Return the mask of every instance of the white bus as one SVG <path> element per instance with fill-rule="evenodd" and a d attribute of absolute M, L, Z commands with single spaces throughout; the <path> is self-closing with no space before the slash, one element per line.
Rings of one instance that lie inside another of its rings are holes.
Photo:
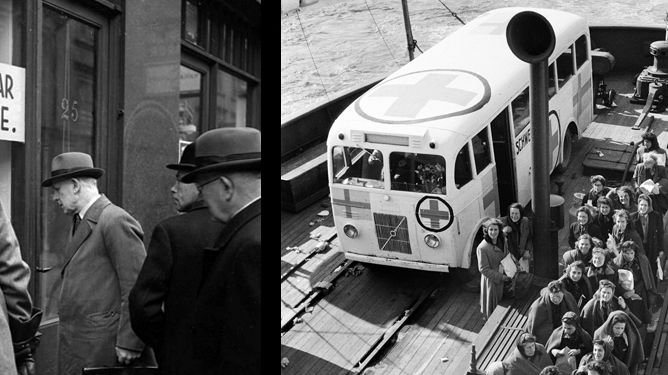
<path fill-rule="evenodd" d="M 555 50 L 549 58 L 549 109 L 551 161 L 552 170 L 566 167 L 570 161 L 572 144 L 593 119 L 593 95 L 589 29 L 584 18 L 562 11 L 530 8 L 504 8 L 487 12 L 461 28 L 366 92 L 341 114 L 330 129 L 327 142 L 329 183 L 333 214 L 341 245 L 347 258 L 362 262 L 445 272 L 452 267 L 469 268 L 475 253 L 476 240 L 484 218 L 499 216 L 514 201 L 526 206 L 531 201 L 531 147 L 529 101 L 530 66 L 516 57 L 507 45 L 505 28 L 512 16 L 521 11 L 531 10 L 541 14 L 551 23 L 556 37 Z"/>

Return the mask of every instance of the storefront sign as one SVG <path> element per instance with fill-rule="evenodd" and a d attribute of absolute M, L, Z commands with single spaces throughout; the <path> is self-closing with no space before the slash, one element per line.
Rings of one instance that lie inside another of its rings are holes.
<path fill-rule="evenodd" d="M 20 67 L 0 63 L 0 140 L 6 140 L 20 142 L 25 142 L 25 69 Z"/>

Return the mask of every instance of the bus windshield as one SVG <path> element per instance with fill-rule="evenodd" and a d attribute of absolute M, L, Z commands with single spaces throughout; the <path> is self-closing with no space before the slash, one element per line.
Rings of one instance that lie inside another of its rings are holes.
<path fill-rule="evenodd" d="M 442 156 L 434 155 L 400 152 L 392 152 L 390 155 L 390 173 L 392 177 L 391 189 L 395 190 L 438 194 L 446 194 L 445 160 Z"/>
<path fill-rule="evenodd" d="M 334 146 L 332 150 L 333 176 L 333 182 L 336 183 L 382 189 L 384 185 L 383 163 L 384 159 L 382 153 L 378 150 L 353 147 L 339 146 Z"/>

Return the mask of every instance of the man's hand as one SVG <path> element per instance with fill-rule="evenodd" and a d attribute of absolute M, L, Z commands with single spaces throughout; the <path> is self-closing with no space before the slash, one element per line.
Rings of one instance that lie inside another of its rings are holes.
<path fill-rule="evenodd" d="M 141 352 L 134 351 L 117 347 L 115 347 L 115 349 L 117 357 L 119 363 L 125 365 L 129 365 L 133 360 L 138 358 L 141 354 Z"/>

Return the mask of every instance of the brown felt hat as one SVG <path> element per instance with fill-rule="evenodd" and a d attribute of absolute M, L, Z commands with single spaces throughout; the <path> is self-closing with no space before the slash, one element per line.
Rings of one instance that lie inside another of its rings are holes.
<path fill-rule="evenodd" d="M 104 174 L 104 170 L 93 166 L 93 162 L 91 156 L 85 153 L 79 152 L 68 152 L 57 155 L 53 159 L 51 165 L 51 174 L 49 178 L 45 179 L 42 183 L 42 187 L 50 187 L 54 182 L 68 178 L 79 177 L 86 177 L 99 178 Z"/>
<path fill-rule="evenodd" d="M 206 173 L 234 170 L 256 170 L 260 168 L 261 160 L 261 132 L 253 128 L 221 128 L 208 131 L 199 136 L 195 142 L 195 168 L 181 178 L 182 182 L 191 183 L 199 176 Z"/>
<path fill-rule="evenodd" d="M 184 149 L 181 156 L 180 160 L 178 164 L 170 164 L 166 165 L 166 168 L 179 171 L 192 171 L 195 167 L 195 143 L 189 143 Z"/>

